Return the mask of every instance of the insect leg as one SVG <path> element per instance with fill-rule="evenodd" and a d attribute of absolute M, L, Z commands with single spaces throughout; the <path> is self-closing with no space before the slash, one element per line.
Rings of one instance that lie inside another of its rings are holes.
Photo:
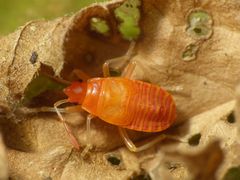
<path fill-rule="evenodd" d="M 147 149 L 154 145 L 160 141 L 164 140 L 166 138 L 176 139 L 177 138 L 168 135 L 162 134 L 151 141 L 141 146 L 137 147 L 135 145 L 129 137 L 125 129 L 119 127 L 119 131 L 121 136 L 123 139 L 125 144 L 130 151 L 135 152 L 139 152 Z"/>
<path fill-rule="evenodd" d="M 79 69 L 74 69 L 71 73 L 70 77 L 71 76 L 75 75 L 78 79 L 80 79 L 84 81 L 88 81 L 86 80 L 90 79 L 90 76 L 86 74 L 86 73 Z"/>
<path fill-rule="evenodd" d="M 18 109 L 23 113 L 26 114 L 36 113 L 45 112 L 56 112 L 55 108 L 54 107 L 50 107 L 42 106 L 44 107 L 29 108 L 23 107 Z M 66 111 L 66 109 L 64 108 L 58 108 L 58 111 L 62 113 L 65 113 Z"/>
<path fill-rule="evenodd" d="M 136 62 L 135 61 L 131 61 L 133 62 L 130 62 L 124 70 L 121 76 L 127 78 L 131 79 L 133 73 L 136 66 Z"/>
<path fill-rule="evenodd" d="M 103 75 L 104 77 L 108 77 L 110 76 L 110 72 L 109 69 L 110 63 L 114 68 L 114 69 L 118 70 L 125 66 L 131 57 L 133 53 L 134 48 L 136 43 L 135 42 L 131 42 L 131 43 L 128 50 L 125 55 L 124 55 L 120 57 L 115 58 L 107 60 L 103 65 Z"/>
<path fill-rule="evenodd" d="M 31 108 L 20 108 L 20 111 L 21 109 L 23 113 L 28 114 L 33 113 L 48 112 L 56 112 L 56 109 L 54 107 L 50 107 L 44 106 L 43 107 Z M 57 108 L 58 110 L 58 112 L 63 113 L 67 113 L 82 112 L 83 110 L 81 105 L 74 105 L 76 106 L 71 106 L 63 108 Z"/>
<path fill-rule="evenodd" d="M 79 150 L 80 148 L 80 146 L 76 138 L 73 134 L 71 130 L 67 124 L 67 123 L 63 117 L 58 109 L 58 105 L 59 106 L 63 104 L 68 102 L 68 100 L 66 99 L 58 101 L 54 104 L 54 108 L 59 118 L 63 124 L 65 129 L 67 132 L 71 142 L 74 147 Z"/>
<path fill-rule="evenodd" d="M 87 143 L 86 147 L 84 149 L 81 154 L 82 157 L 84 157 L 89 151 L 92 147 L 91 138 L 91 129 L 90 124 L 91 126 L 91 121 L 95 116 L 91 114 L 90 113 L 87 117 L 86 125 L 87 137 L 86 139 Z"/>
<path fill-rule="evenodd" d="M 124 69 L 121 75 L 123 77 L 131 79 L 133 73 L 136 66 L 136 62 L 134 61 L 133 61 L 129 63 Z M 130 59 L 131 54 L 133 54 L 133 51 L 135 44 L 131 43 L 129 50 L 127 53 Z"/>

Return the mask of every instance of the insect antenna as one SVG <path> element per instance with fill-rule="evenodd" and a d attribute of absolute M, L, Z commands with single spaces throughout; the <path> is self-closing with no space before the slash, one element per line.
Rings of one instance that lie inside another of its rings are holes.
<path fill-rule="evenodd" d="M 80 148 L 80 146 L 76 138 L 73 134 L 71 130 L 67 124 L 66 120 L 65 120 L 61 114 L 59 108 L 57 107 L 63 104 L 68 103 L 68 100 L 66 99 L 62 100 L 60 100 L 55 103 L 54 105 L 54 109 L 62 123 L 63 123 L 64 127 L 68 134 L 71 142 L 75 148 L 79 150 Z"/>
<path fill-rule="evenodd" d="M 35 108 L 29 109 L 28 107 L 29 112 L 33 112 L 31 113 L 38 112 L 56 112 L 56 109 L 53 107 L 38 107 L 40 108 Z M 64 108 L 58 108 L 58 111 L 62 113 L 66 113 L 66 109 Z"/>

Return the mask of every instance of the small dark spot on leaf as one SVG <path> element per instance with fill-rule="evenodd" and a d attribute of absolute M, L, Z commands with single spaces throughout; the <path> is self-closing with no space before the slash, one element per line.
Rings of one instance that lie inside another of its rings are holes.
<path fill-rule="evenodd" d="M 204 81 L 204 85 L 207 85 L 207 83 L 208 82 Z"/>
<path fill-rule="evenodd" d="M 195 28 L 193 29 L 195 33 L 200 34 L 202 32 L 201 28 Z"/>
<path fill-rule="evenodd" d="M 166 164 L 167 168 L 171 171 L 173 171 L 181 166 L 180 165 L 179 163 L 171 162 L 166 162 Z"/>
<path fill-rule="evenodd" d="M 240 178 L 240 166 L 236 166 L 238 167 L 233 167 L 229 169 L 228 170 L 224 176 L 223 180 L 239 180 Z"/>
<path fill-rule="evenodd" d="M 35 52 L 32 52 L 32 54 L 30 58 L 30 62 L 33 64 L 35 64 L 37 61 L 38 56 L 37 52 L 33 51 Z"/>
<path fill-rule="evenodd" d="M 202 134 L 198 133 L 194 135 L 188 139 L 188 141 L 189 145 L 194 146 L 198 145 L 201 137 L 201 135 Z"/>
<path fill-rule="evenodd" d="M 137 174 L 138 173 L 134 174 L 133 175 L 130 179 L 131 180 L 151 180 L 151 178 L 149 174 L 144 170 L 141 171 L 141 172 Z"/>
<path fill-rule="evenodd" d="M 228 115 L 227 120 L 229 123 L 235 123 L 235 121 L 234 112 L 232 112 Z"/>
<path fill-rule="evenodd" d="M 112 163 L 111 164 L 111 165 L 118 166 L 121 162 L 120 158 L 113 155 L 109 155 L 107 158 L 108 162 Z"/>
<path fill-rule="evenodd" d="M 94 57 L 91 53 L 87 53 L 84 55 L 84 59 L 87 64 L 90 64 L 94 62 Z"/>

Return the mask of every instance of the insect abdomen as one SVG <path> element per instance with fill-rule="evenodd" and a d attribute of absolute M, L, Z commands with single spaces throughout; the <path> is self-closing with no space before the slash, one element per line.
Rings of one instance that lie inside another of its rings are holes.
<path fill-rule="evenodd" d="M 176 117 L 176 107 L 171 95 L 167 92 L 158 86 L 147 83 L 140 81 L 132 81 L 134 82 L 133 86 L 134 92 L 131 97 L 127 108 L 129 112 L 127 117 L 131 123 L 123 127 L 140 131 L 151 132 L 156 132 L 161 131 L 168 128 L 174 121 Z"/>

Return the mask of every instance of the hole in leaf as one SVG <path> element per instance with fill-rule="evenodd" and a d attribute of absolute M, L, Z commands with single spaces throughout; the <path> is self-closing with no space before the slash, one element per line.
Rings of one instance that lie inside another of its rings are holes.
<path fill-rule="evenodd" d="M 206 12 L 202 10 L 195 10 L 190 13 L 188 17 L 188 24 L 187 31 L 193 38 L 200 39 L 206 39 L 210 37 L 212 33 L 212 21 L 213 23 L 211 16 Z"/>
<path fill-rule="evenodd" d="M 188 139 L 188 144 L 192 146 L 197 146 L 198 145 L 200 141 L 201 135 L 202 134 L 198 133 L 194 135 Z"/>
<path fill-rule="evenodd" d="M 120 23 L 118 27 L 119 30 L 122 35 L 123 38 L 130 41 L 138 38 L 141 32 L 141 30 L 139 26 L 140 14 L 140 10 L 139 8 L 141 4 L 141 1 L 139 0 L 127 0 L 120 6 L 114 10 L 115 17 L 118 19 L 119 19 Z"/>
<path fill-rule="evenodd" d="M 193 28 L 194 32 L 200 34 L 202 32 L 201 28 L 194 28 L 194 30 Z"/>
<path fill-rule="evenodd" d="M 235 119 L 234 112 L 232 112 L 228 115 L 227 120 L 229 123 L 235 123 Z"/>
<path fill-rule="evenodd" d="M 107 156 L 107 160 L 111 165 L 116 166 L 120 165 L 121 161 L 120 157 L 118 157 L 118 156 L 114 154 L 111 154 Z"/>
<path fill-rule="evenodd" d="M 191 44 L 187 46 L 182 54 L 182 59 L 185 61 L 190 61 L 195 59 L 196 57 L 197 52 L 199 48 L 198 46 L 194 44 Z"/>
<path fill-rule="evenodd" d="M 107 160 L 113 165 L 119 165 L 121 161 L 119 161 L 121 160 L 116 157 L 111 156 L 110 158 L 109 156 Z"/>
<path fill-rule="evenodd" d="M 92 17 L 94 18 L 91 18 L 90 23 L 91 30 L 103 35 L 107 36 L 108 34 L 109 36 L 109 31 L 110 29 L 108 25 L 106 20 L 96 17 Z"/>
<path fill-rule="evenodd" d="M 41 74 L 40 75 L 34 78 L 28 86 L 24 93 L 24 97 L 21 103 L 21 104 L 26 105 L 27 105 L 31 104 L 33 99 L 41 94 L 45 92 L 53 91 L 57 91 L 62 92 L 63 88 L 64 88 L 67 86 L 45 75 Z"/>
<path fill-rule="evenodd" d="M 238 167 L 233 167 L 229 169 L 228 170 L 224 176 L 223 180 L 239 180 L 240 178 L 240 166 L 236 166 Z"/>
<path fill-rule="evenodd" d="M 132 180 L 151 180 L 152 179 L 148 173 L 144 170 L 143 170 L 139 173 L 133 174 L 133 176 L 129 179 Z"/>

